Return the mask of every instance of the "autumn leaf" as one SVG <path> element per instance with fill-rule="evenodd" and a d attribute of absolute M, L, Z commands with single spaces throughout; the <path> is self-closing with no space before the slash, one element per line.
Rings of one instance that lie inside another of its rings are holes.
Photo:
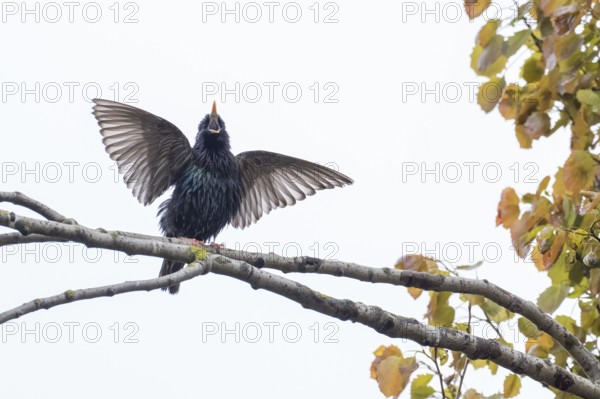
<path fill-rule="evenodd" d="M 488 81 L 479 86 L 477 96 L 477 101 L 483 111 L 487 113 L 491 112 L 495 107 L 499 101 L 501 97 L 506 84 L 504 78 L 493 77 Z"/>
<path fill-rule="evenodd" d="M 414 254 L 405 255 L 398 259 L 395 265 L 395 269 L 407 270 L 430 273 L 439 273 L 439 268 L 437 262 L 433 259 L 422 255 Z M 413 299 L 417 299 L 422 293 L 422 289 L 412 287 L 408 287 L 407 290 Z"/>
<path fill-rule="evenodd" d="M 374 351 L 374 355 L 376 356 L 375 360 L 371 363 L 371 378 L 376 379 L 376 373 L 377 367 L 381 361 L 391 356 L 402 356 L 402 353 L 400 349 L 394 345 L 386 346 L 381 345 Z"/>
<path fill-rule="evenodd" d="M 432 387 L 428 385 L 433 378 L 433 374 L 426 374 L 424 375 L 419 375 L 412 381 L 411 386 L 411 399 L 424 399 L 428 398 L 433 395 L 436 391 Z"/>
<path fill-rule="evenodd" d="M 563 168 L 563 178 L 565 187 L 568 193 L 574 195 L 578 195 L 581 190 L 588 189 L 592 187 L 595 175 L 595 169 L 597 164 L 588 152 L 579 150 L 572 151 Z"/>
<path fill-rule="evenodd" d="M 516 396 L 519 394 L 521 386 L 521 379 L 517 374 L 512 374 L 507 376 L 504 382 L 504 398 L 511 398 Z"/>
<path fill-rule="evenodd" d="M 486 314 L 490 319 L 492 321 L 499 323 L 507 320 L 512 318 L 514 314 L 503 307 L 487 299 L 486 299 L 484 303 L 479 306 Z"/>
<path fill-rule="evenodd" d="M 491 3 L 491 0 L 465 0 L 464 5 L 466 12 L 470 19 L 473 19 L 481 15 L 485 9 L 489 7 Z"/>
<path fill-rule="evenodd" d="M 410 379 L 411 374 L 419 367 L 415 357 L 404 358 L 402 351 L 393 345 L 388 347 L 379 347 L 375 352 L 376 358 L 371 367 L 371 376 L 377 380 L 381 392 L 387 397 L 392 396 L 396 398 L 403 392 Z"/>
<path fill-rule="evenodd" d="M 538 338 L 541 334 L 541 333 L 537 327 L 537 326 L 527 319 L 521 316 L 518 320 L 518 326 L 519 330 L 525 337 L 530 338 Z"/>
<path fill-rule="evenodd" d="M 500 21 L 494 19 L 487 21 L 487 22 L 480 30 L 477 36 L 476 43 L 485 48 L 493 37 L 496 36 L 496 31 L 499 26 Z"/>
<path fill-rule="evenodd" d="M 585 115 L 583 108 L 582 107 L 575 117 L 571 126 L 572 137 L 571 138 L 571 150 L 588 150 L 592 144 L 594 136 L 593 132 L 591 130 L 590 126 L 586 120 Z"/>
<path fill-rule="evenodd" d="M 520 212 L 519 203 L 519 199 L 514 189 L 512 188 L 505 188 L 502 192 L 500 201 L 497 209 L 496 226 L 501 224 L 505 228 L 510 228 L 514 222 L 518 219 Z"/>
<path fill-rule="evenodd" d="M 430 292 L 430 301 L 428 306 L 428 310 L 425 316 L 428 320 L 430 325 L 439 326 L 444 326 L 448 327 L 452 325 L 455 315 L 455 309 L 448 303 L 451 293 L 449 292 Z"/>
<path fill-rule="evenodd" d="M 477 392 L 477 391 L 473 389 L 470 389 L 466 391 L 463 397 L 463 399 L 483 399 L 482 395 Z"/>
<path fill-rule="evenodd" d="M 515 131 L 518 143 L 519 143 L 520 147 L 524 149 L 528 149 L 532 147 L 532 143 L 533 141 L 531 137 L 526 133 L 525 126 L 518 123 L 515 127 Z"/>
<path fill-rule="evenodd" d="M 553 284 L 541 293 L 538 298 L 537 303 L 540 308 L 545 312 L 550 314 L 557 310 L 567 296 L 569 290 L 569 286 L 565 284 Z"/>
<path fill-rule="evenodd" d="M 543 112 L 532 112 L 527 119 L 524 125 L 526 134 L 533 139 L 538 139 L 542 136 L 548 135 L 550 130 L 550 118 L 547 113 Z"/>
<path fill-rule="evenodd" d="M 521 76 L 526 82 L 530 83 L 537 82 L 544 76 L 545 70 L 545 63 L 541 53 L 538 52 L 533 54 L 530 58 L 525 61 L 522 67 L 521 72 Z"/>

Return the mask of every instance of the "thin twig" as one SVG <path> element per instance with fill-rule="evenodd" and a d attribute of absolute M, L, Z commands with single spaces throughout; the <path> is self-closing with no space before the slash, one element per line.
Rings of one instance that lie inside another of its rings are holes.
<path fill-rule="evenodd" d="M 68 290 L 60 294 L 44 298 L 36 299 L 4 312 L 0 313 L 0 325 L 9 320 L 15 319 L 27 314 L 43 309 L 47 309 L 76 301 L 102 297 L 108 297 L 129 292 L 140 291 L 149 291 L 173 285 L 193 278 L 202 274 L 206 271 L 206 267 L 200 263 L 194 263 L 177 272 L 161 277 L 146 280 L 134 281 L 129 281 L 117 284 L 91 288 L 72 290 Z"/>
<path fill-rule="evenodd" d="M 461 391 L 465 377 L 466 373 L 470 360 L 467 358 L 460 377 L 460 380 L 457 392 L 457 398 L 460 398 Z M 467 330 L 467 334 L 471 334 L 471 327 L 472 309 L 472 305 L 470 301 L 468 304 L 468 317 Z"/>
<path fill-rule="evenodd" d="M 441 389 L 441 392 L 443 399 L 447 399 L 446 398 L 444 387 L 443 378 L 438 362 L 438 349 L 436 346 L 434 349 L 434 362 L 437 372 L 436 372 L 439 378 L 440 385 Z"/>

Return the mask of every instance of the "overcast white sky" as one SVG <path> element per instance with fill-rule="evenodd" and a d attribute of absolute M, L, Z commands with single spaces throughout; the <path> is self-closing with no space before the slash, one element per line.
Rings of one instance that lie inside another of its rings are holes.
<path fill-rule="evenodd" d="M 275 211 L 247 230 L 225 229 L 217 240 L 236 248 L 336 258 L 378 267 L 391 266 L 401 254 L 421 252 L 459 264 L 486 261 L 476 274 L 534 301 L 548 281 L 529 263 L 515 260 L 507 231 L 494 227 L 497 202 L 504 186 L 515 186 L 520 194 L 530 191 L 566 157 L 568 135 L 564 132 L 534 144 L 534 150 L 519 150 L 511 125 L 494 112 L 486 116 L 474 101 L 478 79 L 469 67 L 469 55 L 482 20 L 471 23 L 462 12 L 462 2 L 401 2 L 373 1 L 240 2 L 144 1 L 45 3 L 3 1 L 1 5 L 0 128 L 0 189 L 21 190 L 87 226 L 158 234 L 157 202 L 145 208 L 137 202 L 115 172 L 115 166 L 103 148 L 89 100 L 95 96 L 130 103 L 170 120 L 193 141 L 198 123 L 215 99 L 230 134 L 234 153 L 262 148 L 336 166 L 356 181 L 352 187 L 321 193 L 291 208 Z M 82 302 L 32 314 L 0 327 L 2 388 L 7 397 L 30 398 L 84 395 L 90 398 L 121 397 L 176 398 L 260 396 L 264 398 L 345 397 L 382 397 L 368 369 L 379 344 L 395 344 L 408 351 L 418 346 L 386 338 L 360 325 L 329 319 L 267 292 L 255 291 L 239 281 L 210 274 L 185 283 L 177 297 L 156 291 Z M 161 260 L 52 244 L 0 249 L 0 310 L 5 310 L 29 300 L 73 289 L 157 276 Z M 329 295 L 378 305 L 399 314 L 421 319 L 426 309 L 426 297 L 414 302 L 403 288 L 365 285 L 325 276 L 289 276 Z M 466 384 L 491 395 L 501 389 L 501 381 L 469 369 Z M 520 398 L 552 396 L 536 382 L 526 381 Z"/>

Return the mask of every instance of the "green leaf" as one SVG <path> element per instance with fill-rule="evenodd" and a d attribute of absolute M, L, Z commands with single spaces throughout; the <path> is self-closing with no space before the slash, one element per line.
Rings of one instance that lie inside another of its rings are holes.
<path fill-rule="evenodd" d="M 494 76 L 503 70 L 508 58 L 503 54 L 504 44 L 504 38 L 501 36 L 496 36 L 490 40 L 487 47 L 483 48 L 477 62 L 476 70 L 479 74 L 490 77 Z"/>
<path fill-rule="evenodd" d="M 521 71 L 521 77 L 529 83 L 538 82 L 544 76 L 545 72 L 545 64 L 541 53 L 535 53 L 523 63 Z"/>
<path fill-rule="evenodd" d="M 507 39 L 507 45 L 505 51 L 505 56 L 510 57 L 513 55 L 527 42 L 530 37 L 530 29 L 526 29 L 515 33 L 515 34 Z"/>
<path fill-rule="evenodd" d="M 595 92 L 590 89 L 583 89 L 577 91 L 576 96 L 577 100 L 583 104 L 591 106 L 595 110 L 600 108 L 600 93 Z"/>
<path fill-rule="evenodd" d="M 541 333 L 537 327 L 537 326 L 527 319 L 523 317 L 522 317 L 518 319 L 518 326 L 519 330 L 522 334 L 528 338 L 538 338 L 541 334 Z"/>
<path fill-rule="evenodd" d="M 496 20 L 489 20 L 480 30 L 477 36 L 477 44 L 481 45 L 482 47 L 486 47 L 492 38 L 496 35 L 496 31 L 499 26 L 500 21 Z"/>
<path fill-rule="evenodd" d="M 511 398 L 518 395 L 520 391 L 521 385 L 521 380 L 519 376 L 515 374 L 512 374 L 507 376 L 504 382 L 504 398 Z"/>
<path fill-rule="evenodd" d="M 417 376 L 412 382 L 411 385 L 411 399 L 425 399 L 433 395 L 436 391 L 432 387 L 427 384 L 432 380 L 433 376 L 432 374 L 425 374 Z"/>
<path fill-rule="evenodd" d="M 569 286 L 566 284 L 554 284 L 547 288 L 538 298 L 537 303 L 540 308 L 545 312 L 550 314 L 557 310 L 567 296 L 569 291 Z"/>
<path fill-rule="evenodd" d="M 507 320 L 513 317 L 513 313 L 512 313 L 503 307 L 487 299 L 482 305 L 480 305 L 481 309 L 485 312 L 492 321 L 497 322 L 502 322 Z"/>
<path fill-rule="evenodd" d="M 504 78 L 493 77 L 489 81 L 482 84 L 478 89 L 477 97 L 477 101 L 483 111 L 487 113 L 491 112 L 499 101 L 501 99 L 503 91 L 506 85 L 506 82 Z"/>

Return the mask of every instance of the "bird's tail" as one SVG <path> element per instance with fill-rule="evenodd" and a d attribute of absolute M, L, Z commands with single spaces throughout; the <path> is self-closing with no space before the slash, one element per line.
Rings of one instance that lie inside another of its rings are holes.
<path fill-rule="evenodd" d="M 184 267 L 184 263 L 174 261 L 165 259 L 164 258 L 161 270 L 160 269 L 159 277 L 174 273 L 180 270 Z M 170 294 L 174 294 L 178 293 L 180 284 L 174 284 L 168 287 L 162 287 L 161 289 L 164 291 L 168 290 Z"/>

